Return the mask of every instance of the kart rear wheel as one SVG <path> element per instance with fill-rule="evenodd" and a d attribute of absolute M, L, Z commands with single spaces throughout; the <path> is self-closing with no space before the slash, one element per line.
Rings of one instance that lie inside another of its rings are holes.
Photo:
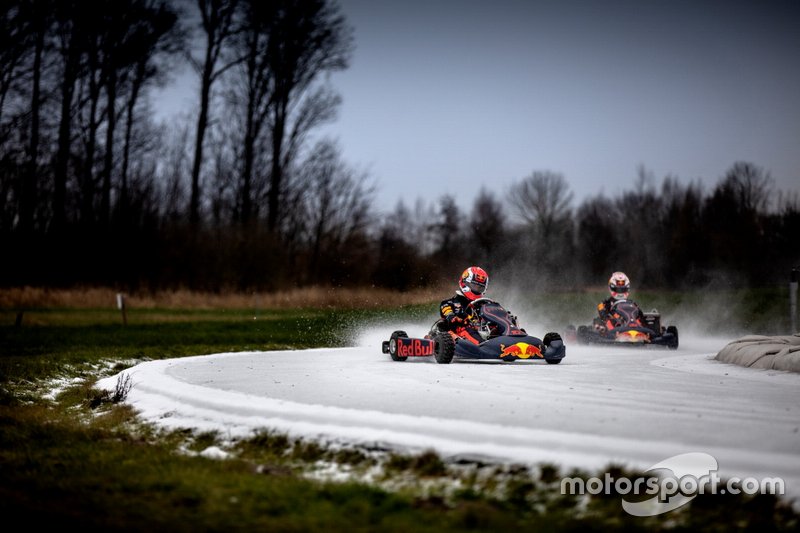
<path fill-rule="evenodd" d="M 455 349 L 455 342 L 450 334 L 446 332 L 439 332 L 434 337 L 435 344 L 434 347 L 434 356 L 438 364 L 448 364 L 452 361 Z"/>
<path fill-rule="evenodd" d="M 389 341 L 389 353 L 393 361 L 397 361 L 401 362 L 407 360 L 407 356 L 402 356 L 398 355 L 397 350 L 397 338 L 400 337 L 405 338 L 409 338 L 405 331 L 396 331 L 391 334 Z"/>
<path fill-rule="evenodd" d="M 668 345 L 668 349 L 677 349 L 679 345 L 679 340 L 677 327 L 673 326 L 667 326 L 667 334 L 674 334 L 674 339 Z"/>

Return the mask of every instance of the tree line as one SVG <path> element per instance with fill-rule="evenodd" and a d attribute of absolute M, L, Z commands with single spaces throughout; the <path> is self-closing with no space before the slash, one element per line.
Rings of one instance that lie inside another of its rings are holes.
<path fill-rule="evenodd" d="M 508 194 L 484 189 L 471 206 L 460 205 L 454 196 L 399 203 L 388 215 L 375 210 L 375 189 L 369 175 L 345 161 L 336 142 L 315 136 L 320 126 L 335 119 L 340 99 L 326 74 L 348 68 L 354 47 L 352 30 L 335 2 L 327 0 L 21 0 L 0 6 L 0 239 L 4 259 L 0 264 L 0 283 L 49 285 L 106 284 L 132 289 L 185 287 L 206 290 L 269 290 L 301 285 L 373 285 L 406 289 L 453 278 L 468 264 L 478 263 L 532 285 L 565 288 L 603 282 L 611 271 L 623 269 L 642 286 L 690 287 L 712 283 L 773 284 L 800 262 L 798 198 L 773 189 L 769 173 L 751 162 L 734 162 L 711 192 L 668 175 L 660 183 L 642 167 L 632 190 L 588 199 L 575 208 L 567 179 L 554 171 L 536 171 L 516 182 Z M 197 80 L 193 111 L 165 123 L 156 119 L 158 89 L 173 82 L 172 73 L 188 63 Z"/>
<path fill-rule="evenodd" d="M 630 189 L 611 197 L 603 195 L 588 198 L 573 208 L 574 195 L 566 178 L 558 172 L 536 171 L 516 182 L 502 195 L 483 188 L 469 211 L 460 207 L 452 196 L 445 196 L 435 205 L 418 203 L 410 207 L 401 202 L 383 222 L 378 239 L 378 269 L 373 278 L 380 283 L 408 287 L 460 273 L 459 265 L 478 263 L 513 286 L 545 291 L 588 287 L 602 288 L 613 271 L 624 270 L 638 287 L 686 290 L 774 286 L 788 281 L 791 269 L 800 267 L 800 204 L 797 193 L 776 190 L 769 172 L 751 162 L 734 162 L 710 191 L 705 191 L 699 182 L 684 184 L 675 175 L 658 179 L 644 167 L 640 167 Z"/>

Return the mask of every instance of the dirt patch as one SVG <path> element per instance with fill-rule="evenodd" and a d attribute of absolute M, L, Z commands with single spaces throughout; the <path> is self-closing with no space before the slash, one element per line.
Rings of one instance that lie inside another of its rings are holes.
<path fill-rule="evenodd" d="M 124 294 L 126 303 L 130 308 L 147 309 L 159 308 L 168 309 L 217 309 L 322 308 L 382 308 L 438 302 L 444 292 L 432 288 L 415 290 L 403 293 L 386 289 L 368 288 L 307 287 L 278 292 L 261 292 L 243 293 L 231 292 L 209 293 L 181 290 L 154 292 L 135 292 Z M 41 287 L 0 288 L 0 309 L 63 308 L 104 308 L 117 306 L 117 291 L 111 288 L 95 288 L 53 289 Z"/>

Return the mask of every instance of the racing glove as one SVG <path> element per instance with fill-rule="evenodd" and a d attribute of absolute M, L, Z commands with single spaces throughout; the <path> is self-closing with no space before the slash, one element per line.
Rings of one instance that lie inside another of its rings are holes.
<path fill-rule="evenodd" d="M 445 321 L 451 324 L 456 324 L 462 322 L 462 319 L 458 317 L 455 313 L 450 313 L 444 317 Z"/>
<path fill-rule="evenodd" d="M 456 324 L 463 325 L 469 320 L 466 314 L 463 310 L 460 312 L 453 312 L 450 316 L 450 322 Z"/>
<path fill-rule="evenodd" d="M 442 308 L 443 317 L 448 323 L 455 324 L 464 322 L 464 314 L 463 309 L 459 309 L 460 313 L 453 309 L 453 306 L 447 305 Z"/>

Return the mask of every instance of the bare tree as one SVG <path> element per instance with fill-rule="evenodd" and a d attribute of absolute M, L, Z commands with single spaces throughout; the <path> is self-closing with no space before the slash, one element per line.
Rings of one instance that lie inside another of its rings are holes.
<path fill-rule="evenodd" d="M 2 123 L 3 113 L 7 96 L 15 81 L 21 74 L 25 54 L 30 48 L 32 34 L 28 19 L 29 3 L 17 3 L 4 2 L 0 7 L 0 124 Z"/>
<path fill-rule="evenodd" d="M 233 214 L 242 207 L 237 204 L 236 184 L 234 180 L 236 163 L 238 153 L 225 138 L 231 139 L 233 135 L 216 127 L 210 132 L 211 138 L 211 172 L 209 204 L 212 224 L 216 228 L 222 228 L 233 218 Z"/>
<path fill-rule="evenodd" d="M 239 58 L 225 58 L 223 54 L 230 40 L 237 31 L 235 18 L 238 5 L 238 0 L 196 0 L 201 17 L 201 23 L 206 43 L 203 61 L 191 58 L 192 63 L 201 76 L 200 93 L 200 107 L 197 121 L 194 156 L 191 177 L 191 189 L 189 205 L 190 222 L 193 228 L 197 228 L 200 218 L 200 175 L 203 162 L 203 150 L 205 135 L 209 122 L 211 92 L 212 86 L 224 72 L 239 62 Z"/>
<path fill-rule="evenodd" d="M 773 182 L 770 173 L 752 163 L 739 161 L 735 163 L 726 173 L 721 186 L 723 190 L 727 192 L 744 212 L 755 213 L 765 213 L 770 205 Z"/>
<path fill-rule="evenodd" d="M 523 220 L 537 229 L 540 237 L 546 239 L 554 233 L 558 224 L 571 218 L 571 204 L 573 196 L 568 184 L 562 174 L 545 171 L 536 171 L 518 183 L 512 185 L 508 199 L 509 203 L 514 206 Z"/>
<path fill-rule="evenodd" d="M 55 10 L 58 52 L 61 56 L 62 71 L 60 73 L 60 109 L 57 148 L 54 172 L 54 190 L 52 204 L 53 219 L 51 227 L 57 232 L 63 231 L 66 224 L 67 181 L 72 140 L 72 125 L 75 91 L 81 67 L 81 58 L 84 48 L 83 33 L 85 29 L 82 19 L 76 15 L 80 12 L 73 1 L 58 2 Z"/>
<path fill-rule="evenodd" d="M 128 96 L 125 104 L 125 121 L 123 147 L 120 175 L 120 194 L 119 203 L 121 212 L 124 219 L 128 203 L 129 172 L 133 133 L 137 106 L 143 91 L 149 84 L 163 82 L 169 62 L 185 48 L 185 37 L 183 29 L 177 24 L 177 14 L 163 3 L 156 0 L 145 0 L 137 3 L 137 10 L 140 14 L 135 20 L 128 42 L 128 53 L 133 61 L 126 75 Z"/>
<path fill-rule="evenodd" d="M 270 67 L 267 51 L 270 29 L 276 5 L 270 2 L 263 2 L 256 0 L 245 0 L 243 4 L 244 19 L 242 30 L 235 41 L 236 54 L 243 58 L 240 76 L 242 88 L 231 100 L 241 104 L 233 106 L 242 109 L 243 119 L 243 137 L 241 145 L 241 183 L 238 215 L 242 224 L 246 226 L 250 221 L 253 208 L 253 168 L 256 157 L 256 145 L 266 124 L 271 99 L 274 92 L 274 77 Z"/>
<path fill-rule="evenodd" d="M 82 25 L 81 37 L 83 63 L 82 74 L 78 79 L 80 92 L 77 118 L 80 122 L 80 137 L 83 143 L 82 158 L 77 159 L 79 203 L 79 218 L 82 224 L 87 227 L 94 224 L 96 211 L 95 201 L 97 186 L 95 179 L 95 170 L 98 150 L 98 133 L 104 119 L 101 104 L 102 92 L 108 82 L 107 73 L 104 67 L 105 41 L 108 36 L 105 25 L 108 6 L 99 1 L 92 9 L 85 10 L 80 14 Z"/>
<path fill-rule="evenodd" d="M 310 253 L 309 274 L 314 278 L 320 271 L 323 258 L 344 260 L 353 255 L 354 250 L 348 250 L 344 245 L 352 240 L 356 235 L 364 235 L 371 219 L 370 208 L 374 190 L 367 183 L 366 175 L 358 174 L 341 161 L 338 147 L 330 141 L 324 141 L 318 144 L 303 169 L 304 178 L 301 186 L 307 191 L 304 197 L 305 201 L 302 212 L 306 221 L 305 234 Z"/>
<path fill-rule="evenodd" d="M 9 81 L 14 79 L 15 74 L 27 74 L 24 84 L 25 89 L 29 89 L 29 138 L 27 150 L 27 168 L 22 178 L 22 182 L 19 188 L 19 230 L 24 235 L 29 235 L 33 229 L 39 178 L 39 160 L 41 129 L 42 79 L 46 40 L 52 21 L 52 2 L 48 0 L 28 0 L 17 3 L 15 21 L 7 19 L 9 12 L 2 17 L 3 25 L 9 21 L 9 32 L 0 30 L 0 56 L 0 107 L 0 119 Z M 19 64 L 15 65 L 15 60 L 21 60 Z"/>
<path fill-rule="evenodd" d="M 325 0 L 279 0 L 274 3 L 273 17 L 268 29 L 269 37 L 267 45 L 268 67 L 274 78 L 273 92 L 270 99 L 268 115 L 271 146 L 271 164 L 267 227 L 271 232 L 277 228 L 280 217 L 280 201 L 284 184 L 285 172 L 307 132 L 321 122 L 331 117 L 331 106 L 338 104 L 338 98 L 326 91 L 315 87 L 316 80 L 324 72 L 347 68 L 352 46 L 352 30 L 346 23 L 337 6 Z"/>
<path fill-rule="evenodd" d="M 709 263 L 712 268 L 728 269 L 730 264 L 736 264 L 740 273 L 746 273 L 752 281 L 758 279 L 765 269 L 761 264 L 762 259 L 768 252 L 768 244 L 763 238 L 765 230 L 766 212 L 770 202 L 772 180 L 768 173 L 751 163 L 737 162 L 726 173 L 705 203 L 703 211 L 703 223 L 709 234 Z"/>
<path fill-rule="evenodd" d="M 168 222 L 174 222 L 180 220 L 185 206 L 186 192 L 181 184 L 181 176 L 185 176 L 185 170 L 188 163 L 187 151 L 189 144 L 189 134 L 190 126 L 188 122 L 184 125 L 180 124 L 174 125 L 171 134 L 172 138 L 170 142 L 161 147 L 162 153 L 160 157 L 163 163 L 163 174 L 160 178 L 161 188 L 160 192 L 162 217 Z"/>
<path fill-rule="evenodd" d="M 437 245 L 433 255 L 442 271 L 450 271 L 456 268 L 465 260 L 474 260 L 475 252 L 471 245 L 472 241 L 469 232 L 468 220 L 461 211 L 452 195 L 444 195 L 439 200 L 437 218 L 430 228 L 433 237 Z"/>
<path fill-rule="evenodd" d="M 470 224 L 475 243 L 482 253 L 481 261 L 485 262 L 491 259 L 493 254 L 502 245 L 505 234 L 505 223 L 501 205 L 492 192 L 482 188 L 474 203 L 470 220 Z"/>
<path fill-rule="evenodd" d="M 650 283 L 658 284 L 663 282 L 663 254 L 660 240 L 656 238 L 662 229 L 662 224 L 664 207 L 663 198 L 656 192 L 654 174 L 641 164 L 637 169 L 637 177 L 632 191 L 626 191 L 616 198 L 613 212 L 615 217 L 614 229 L 618 246 L 613 255 L 609 254 L 616 263 L 611 265 L 612 270 L 622 270 L 638 279 L 647 279 Z"/>
<path fill-rule="evenodd" d="M 776 203 L 776 211 L 783 216 L 800 213 L 800 191 L 778 191 Z"/>
<path fill-rule="evenodd" d="M 668 176 L 664 179 L 660 195 L 665 210 L 659 222 L 659 228 L 649 237 L 660 243 L 661 259 L 664 280 L 674 287 L 679 287 L 679 283 L 696 283 L 700 281 L 696 277 L 708 255 L 707 236 L 704 231 L 697 231 L 702 227 L 702 192 L 699 184 L 681 185 L 675 177 Z M 659 231 L 667 227 L 670 231 Z"/>
<path fill-rule="evenodd" d="M 117 103 L 118 95 L 128 96 L 123 165 L 128 165 L 130 130 L 134 119 L 133 112 L 143 86 L 160 74 L 153 56 L 174 54 L 180 49 L 182 36 L 179 31 L 174 31 L 177 15 L 162 2 L 158 3 L 152 0 L 125 0 L 115 2 L 104 15 L 99 51 L 106 96 L 106 106 L 104 114 L 106 129 L 103 164 L 100 177 L 101 183 L 100 218 L 103 225 L 110 219 L 111 203 L 112 177 L 117 155 L 115 150 L 118 118 Z M 120 180 L 120 202 L 124 208 L 127 201 L 127 167 L 124 166 Z"/>
<path fill-rule="evenodd" d="M 616 268 L 614 263 L 618 245 L 618 236 L 616 231 L 618 224 L 615 207 L 612 201 L 602 196 L 597 196 L 582 203 L 577 212 L 576 217 L 578 237 L 577 242 L 577 251 L 581 260 L 575 262 L 580 264 L 583 276 L 587 277 L 591 283 L 596 283 L 599 278 L 605 281 L 602 276 L 606 276 Z"/>
<path fill-rule="evenodd" d="M 422 258 L 414 241 L 414 218 L 412 213 L 401 199 L 393 211 L 385 217 L 376 244 L 376 253 L 377 259 L 372 277 L 373 282 L 381 286 L 397 288 L 402 290 L 410 288 L 416 285 L 426 276 L 430 275 L 429 271 L 422 268 Z"/>

